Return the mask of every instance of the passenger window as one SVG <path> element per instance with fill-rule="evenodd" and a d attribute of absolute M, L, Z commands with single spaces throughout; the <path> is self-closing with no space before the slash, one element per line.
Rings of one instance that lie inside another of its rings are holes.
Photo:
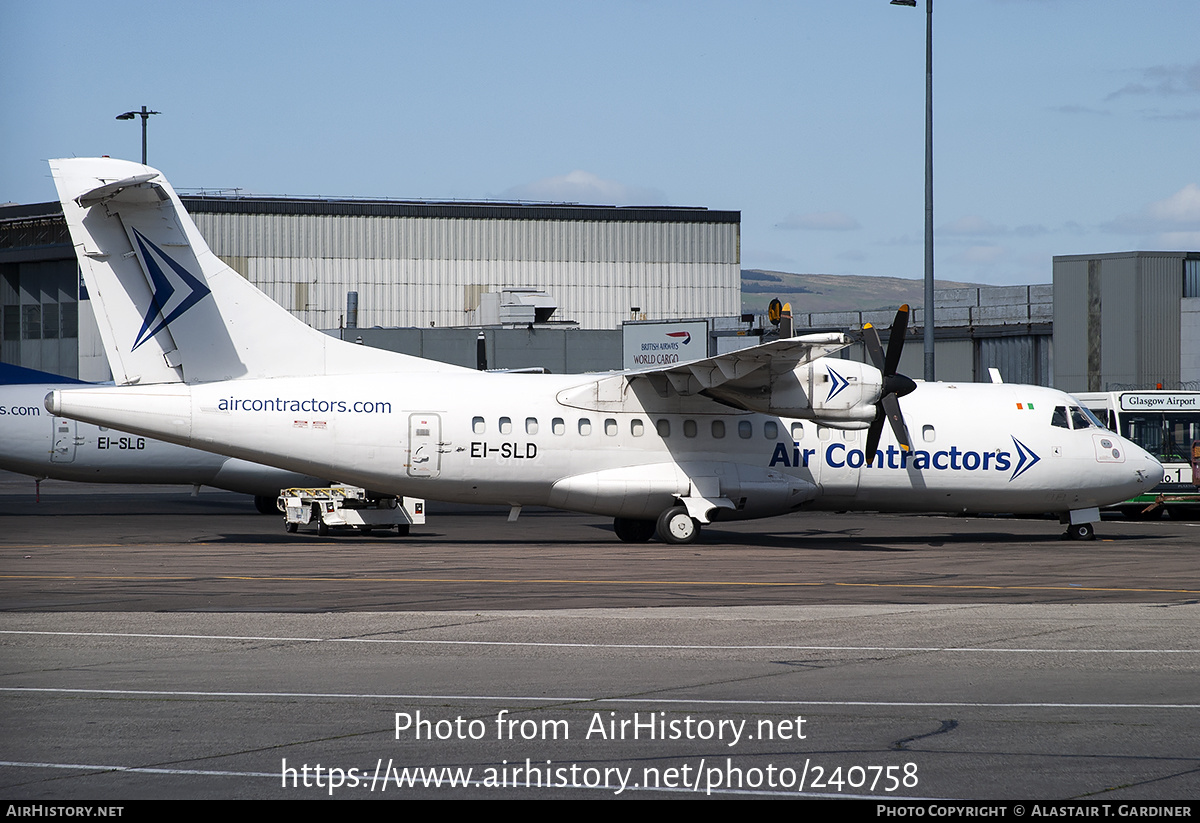
<path fill-rule="evenodd" d="M 668 419 L 660 419 L 656 421 L 656 429 L 659 436 L 664 439 L 670 437 L 670 424 Z"/>
<path fill-rule="evenodd" d="M 749 439 L 752 435 L 752 423 L 747 420 L 741 420 L 738 425 L 738 435 L 743 439 Z"/>
<path fill-rule="evenodd" d="M 553 418 L 552 423 L 552 432 L 554 435 L 561 436 L 565 434 L 565 421 L 561 418 Z"/>
<path fill-rule="evenodd" d="M 689 419 L 684 421 L 683 428 L 684 437 L 693 438 L 697 436 L 697 425 L 695 420 Z"/>
<path fill-rule="evenodd" d="M 818 440 L 827 441 L 831 439 L 832 435 L 831 429 L 825 426 L 817 425 L 817 430 Z"/>
<path fill-rule="evenodd" d="M 607 436 L 616 436 L 618 432 L 618 428 L 616 420 L 612 418 L 606 418 L 604 424 L 604 431 Z"/>
<path fill-rule="evenodd" d="M 792 440 L 797 441 L 803 439 L 804 431 L 803 423 L 796 422 L 791 425 L 791 430 Z"/>
<path fill-rule="evenodd" d="M 719 439 L 725 437 L 725 425 L 723 421 L 719 420 L 713 420 L 711 428 L 713 438 Z"/>
<path fill-rule="evenodd" d="M 935 439 L 935 431 L 933 426 L 927 424 L 922 427 L 922 437 L 925 442 L 933 443 Z"/>
<path fill-rule="evenodd" d="M 525 428 L 527 434 L 534 435 L 538 433 L 539 426 L 537 418 L 530 417 L 525 420 Z"/>
<path fill-rule="evenodd" d="M 1051 426 L 1067 429 L 1071 428 L 1068 422 L 1066 407 L 1062 406 L 1056 406 L 1052 414 Z"/>
<path fill-rule="evenodd" d="M 587 436 L 591 434 L 591 423 L 589 418 L 580 418 L 578 422 L 578 432 L 580 435 Z"/>
<path fill-rule="evenodd" d="M 642 420 L 635 417 L 631 422 L 631 434 L 635 437 L 641 437 L 644 432 L 644 424 Z"/>
<path fill-rule="evenodd" d="M 483 417 L 474 417 L 472 421 L 472 429 L 473 433 L 481 435 L 485 433 L 485 423 Z"/>
<path fill-rule="evenodd" d="M 499 430 L 501 434 L 510 434 L 512 430 L 512 426 L 511 419 L 507 417 L 501 417 L 499 420 Z"/>
<path fill-rule="evenodd" d="M 778 439 L 778 424 L 774 421 L 767 421 L 764 425 L 764 438 L 772 440 Z"/>

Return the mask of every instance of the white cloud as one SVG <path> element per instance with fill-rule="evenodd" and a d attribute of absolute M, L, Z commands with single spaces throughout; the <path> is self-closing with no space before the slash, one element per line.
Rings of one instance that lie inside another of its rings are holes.
<path fill-rule="evenodd" d="M 1147 234 L 1169 232 L 1188 232 L 1200 230 L 1200 185 L 1191 182 L 1178 191 L 1164 199 L 1150 203 L 1137 212 L 1120 216 L 1102 225 L 1103 230 L 1110 233 L 1125 234 Z"/>
<path fill-rule="evenodd" d="M 801 214 L 791 213 L 783 220 L 775 224 L 776 228 L 788 230 L 845 231 L 856 230 L 862 227 L 857 220 L 844 212 L 835 211 Z"/>
<path fill-rule="evenodd" d="M 1192 182 L 1165 199 L 1152 203 L 1147 209 L 1148 214 L 1153 219 L 1180 224 L 1195 224 L 1200 226 L 1200 186 Z"/>
<path fill-rule="evenodd" d="M 506 199 L 623 205 L 668 205 L 666 195 L 658 189 L 632 186 L 615 181 L 603 179 L 591 172 L 576 170 L 564 175 L 546 178 L 512 187 L 501 193 L 501 197 Z"/>

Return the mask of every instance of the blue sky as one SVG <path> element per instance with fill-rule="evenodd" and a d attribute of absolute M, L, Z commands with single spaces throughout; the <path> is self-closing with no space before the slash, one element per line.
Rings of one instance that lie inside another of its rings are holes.
<path fill-rule="evenodd" d="M 238 187 L 249 193 L 694 205 L 742 211 L 742 265 L 788 271 L 921 277 L 923 272 L 924 10 L 890 6 L 886 0 L 803 2 L 207 2 L 9 2 L 0 2 L 1 202 L 39 202 L 55 197 L 45 159 L 62 156 L 140 157 L 139 122 L 117 122 L 114 115 L 144 104 L 163 113 L 150 120 L 149 160 L 179 188 Z M 1143 249 L 1200 250 L 1200 4 L 1192 0 L 939 0 L 934 17 L 936 271 L 939 278 L 997 284 L 1050 282 L 1052 255 Z"/>

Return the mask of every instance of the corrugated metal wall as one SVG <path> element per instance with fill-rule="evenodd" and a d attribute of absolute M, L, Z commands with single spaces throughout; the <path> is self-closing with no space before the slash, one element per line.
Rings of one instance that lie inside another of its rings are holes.
<path fill-rule="evenodd" d="M 739 223 L 733 222 L 638 222 L 614 220 L 543 220 L 307 215 L 193 213 L 193 217 L 215 253 L 287 308 L 315 327 L 336 328 L 345 309 L 345 292 L 356 289 L 360 296 L 359 326 L 458 325 L 466 322 L 466 312 L 478 306 L 478 293 L 508 287 L 534 287 L 547 290 L 560 304 L 554 319 L 578 321 L 584 329 L 612 329 L 628 318 L 636 305 L 649 319 L 740 313 Z"/>
<path fill-rule="evenodd" d="M 1180 379 L 1180 302 L 1183 295 L 1185 253 L 1130 252 L 1126 253 L 1054 257 L 1053 265 L 1054 305 L 1054 359 L 1055 385 L 1067 391 L 1089 391 L 1156 386 L 1175 387 Z"/>

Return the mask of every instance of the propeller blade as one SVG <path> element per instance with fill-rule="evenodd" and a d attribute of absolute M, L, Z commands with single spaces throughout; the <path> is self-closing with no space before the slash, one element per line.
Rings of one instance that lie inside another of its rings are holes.
<path fill-rule="evenodd" d="M 891 328 L 886 358 L 884 366 L 878 368 L 886 375 L 894 375 L 899 364 L 909 320 L 910 310 L 908 304 L 903 304 L 897 312 Z"/>
<path fill-rule="evenodd" d="M 905 452 L 911 451 L 911 440 L 897 399 L 916 390 L 916 383 L 909 378 L 896 372 L 903 348 L 910 315 L 910 306 L 904 303 L 897 312 L 891 328 L 887 351 L 883 350 L 877 330 L 869 323 L 863 325 L 863 343 L 872 362 L 882 375 L 879 399 L 876 403 L 876 414 L 868 429 L 866 445 L 866 465 L 871 466 L 882 434 L 884 419 L 888 420 L 898 443 Z"/>
<path fill-rule="evenodd" d="M 881 413 L 877 413 L 868 430 L 865 455 L 867 465 L 871 466 L 876 452 L 881 435 L 885 416 Z"/>
<path fill-rule="evenodd" d="M 878 333 L 872 324 L 868 323 L 863 326 L 863 341 L 869 356 L 874 366 L 886 375 L 884 371 L 885 358 Z"/>
<path fill-rule="evenodd" d="M 911 451 L 911 440 L 901 412 L 897 396 L 894 392 L 882 396 L 881 403 L 898 442 L 904 451 Z M 872 426 L 881 420 L 877 417 Z"/>

